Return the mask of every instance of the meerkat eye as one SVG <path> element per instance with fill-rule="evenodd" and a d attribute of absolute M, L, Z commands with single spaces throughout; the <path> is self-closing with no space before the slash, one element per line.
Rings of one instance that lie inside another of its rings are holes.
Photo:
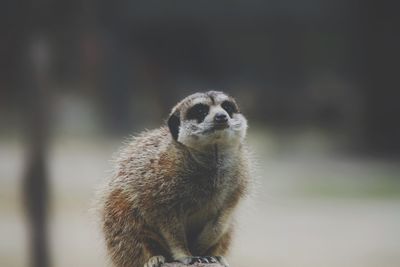
<path fill-rule="evenodd" d="M 202 122 L 209 112 L 209 106 L 199 103 L 190 108 L 187 113 L 187 119 L 192 120 L 197 120 L 198 123 Z"/>
<path fill-rule="evenodd" d="M 236 106 L 233 102 L 229 101 L 224 101 L 221 105 L 222 108 L 228 113 L 231 118 L 233 114 L 233 113 L 237 113 L 238 111 L 238 110 Z"/>

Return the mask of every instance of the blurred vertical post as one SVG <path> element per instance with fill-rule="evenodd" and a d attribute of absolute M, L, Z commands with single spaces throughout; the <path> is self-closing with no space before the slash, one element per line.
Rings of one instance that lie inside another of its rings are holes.
<path fill-rule="evenodd" d="M 23 187 L 23 195 L 25 202 L 26 212 L 29 226 L 30 240 L 30 264 L 34 267 L 46 267 L 50 266 L 47 237 L 47 216 L 49 191 L 46 161 L 46 155 L 49 132 L 49 118 L 50 110 L 49 88 L 50 76 L 49 72 L 50 48 L 48 40 L 44 36 L 36 35 L 28 43 L 28 51 L 27 60 L 24 66 L 23 76 L 26 92 L 25 111 L 27 143 L 28 150 L 27 165 Z"/>

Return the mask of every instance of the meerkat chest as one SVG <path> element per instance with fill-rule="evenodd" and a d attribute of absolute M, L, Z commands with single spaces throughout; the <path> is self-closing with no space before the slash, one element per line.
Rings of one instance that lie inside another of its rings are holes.
<path fill-rule="evenodd" d="M 187 229 L 191 229 L 194 232 L 201 228 L 209 221 L 214 219 L 220 212 L 223 208 L 228 197 L 232 191 L 234 191 L 238 184 L 236 180 L 237 178 L 234 171 L 235 168 L 230 164 L 229 165 L 224 162 L 222 162 L 213 168 L 205 169 L 197 169 L 189 178 L 191 181 L 191 189 L 186 191 L 190 192 L 187 199 L 188 205 L 185 205 L 184 209 L 186 212 L 186 223 Z"/>
<path fill-rule="evenodd" d="M 220 195 L 220 192 L 225 190 L 229 183 L 235 183 L 235 178 L 236 166 L 229 160 L 221 160 L 217 162 L 211 161 L 205 168 L 202 166 L 196 166 L 196 168 L 193 168 L 189 178 L 194 186 L 195 185 L 198 189 L 198 191 L 202 191 L 208 193 L 214 192 Z"/>

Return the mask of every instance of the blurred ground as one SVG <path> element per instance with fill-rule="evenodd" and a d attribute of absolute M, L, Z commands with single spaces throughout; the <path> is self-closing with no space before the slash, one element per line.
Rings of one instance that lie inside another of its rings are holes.
<path fill-rule="evenodd" d="M 238 220 L 238 230 L 230 260 L 232 267 L 259 266 L 296 267 L 400 267 L 400 166 L 394 162 L 387 162 L 351 157 L 329 152 L 329 145 L 324 147 L 320 136 L 308 135 L 295 142 L 269 132 L 251 130 L 250 143 L 254 150 L 257 163 L 256 174 L 256 183 L 252 197 L 241 208 Z M 109 160 L 121 143 L 107 139 L 76 137 L 60 137 L 53 141 L 48 155 L 53 200 L 50 216 L 52 261 L 56 267 L 107 266 L 100 235 L 90 211 L 91 202 L 96 186 L 105 178 L 110 167 Z M 14 267 L 27 266 L 27 231 L 19 196 L 25 151 L 17 139 L 3 138 L 0 143 L 0 266 Z"/>

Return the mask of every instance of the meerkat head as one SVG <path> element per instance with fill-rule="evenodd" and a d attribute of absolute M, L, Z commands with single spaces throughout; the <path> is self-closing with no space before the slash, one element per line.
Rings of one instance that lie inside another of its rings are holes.
<path fill-rule="evenodd" d="M 168 121 L 168 126 L 174 140 L 190 148 L 199 149 L 206 146 L 215 144 L 227 146 L 233 146 L 241 143 L 246 135 L 247 126 L 247 122 L 245 118 L 240 112 L 236 101 L 231 97 L 222 92 L 214 91 L 209 91 L 204 93 L 195 93 L 185 98 L 173 108 Z"/>

